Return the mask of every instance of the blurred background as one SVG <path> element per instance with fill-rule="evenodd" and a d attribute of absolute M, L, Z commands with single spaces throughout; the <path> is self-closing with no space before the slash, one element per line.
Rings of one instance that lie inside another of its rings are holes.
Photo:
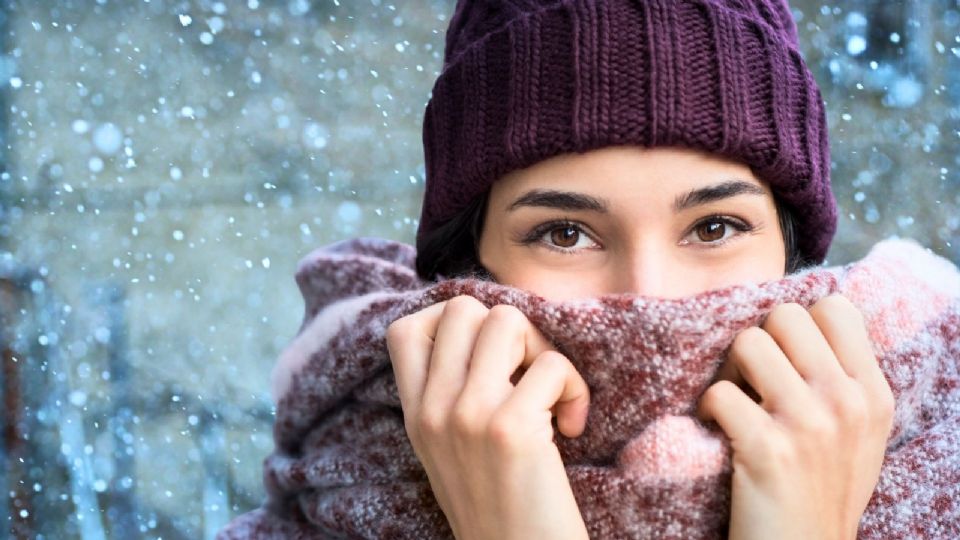
<path fill-rule="evenodd" d="M 375 235 L 413 243 L 424 179 L 420 119 L 442 62 L 443 40 L 454 0 L 41 0 L 0 1 L 0 348 L 3 363 L 0 520 L 11 538 L 209 538 L 232 517 L 257 507 L 262 502 L 261 461 L 272 449 L 269 374 L 275 358 L 299 327 L 303 306 L 293 278 L 296 262 L 314 247 L 352 236 Z M 827 106 L 833 158 L 833 185 L 841 210 L 839 230 L 827 263 L 842 264 L 862 257 L 875 241 L 891 235 L 911 237 L 957 263 L 960 257 L 960 0 L 852 0 L 841 2 L 792 1 L 804 55 L 821 86 Z"/>

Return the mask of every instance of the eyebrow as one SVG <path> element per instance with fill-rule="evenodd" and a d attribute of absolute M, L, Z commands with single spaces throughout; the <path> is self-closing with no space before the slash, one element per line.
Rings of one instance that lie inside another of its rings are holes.
<path fill-rule="evenodd" d="M 512 211 L 522 206 L 537 207 L 544 207 L 565 210 L 587 210 L 602 213 L 608 213 L 608 205 L 605 199 L 597 198 L 583 193 L 544 189 L 534 189 L 525 193 L 508 206 L 507 211 Z"/>
<path fill-rule="evenodd" d="M 691 191 L 677 197 L 674 202 L 673 207 L 675 213 L 694 207 L 744 194 L 759 196 L 765 196 L 766 192 L 759 186 L 742 180 L 734 179 Z"/>
<path fill-rule="evenodd" d="M 581 193 L 567 191 L 544 189 L 534 189 L 525 193 L 514 201 L 508 206 L 507 211 L 512 211 L 522 207 L 543 207 L 569 211 L 592 211 L 600 213 L 609 213 L 608 200 Z M 709 186 L 689 191 L 676 197 L 673 206 L 675 213 L 697 206 L 744 194 L 763 196 L 767 194 L 760 186 L 741 180 L 733 179 Z"/>

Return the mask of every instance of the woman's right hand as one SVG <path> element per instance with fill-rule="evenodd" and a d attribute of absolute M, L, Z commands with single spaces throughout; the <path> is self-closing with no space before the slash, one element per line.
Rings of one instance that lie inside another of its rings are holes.
<path fill-rule="evenodd" d="M 555 350 L 522 313 L 511 305 L 497 305 L 490 309 L 473 297 L 462 295 L 393 321 L 387 331 L 387 344 L 398 387 L 406 430 L 415 452 L 424 467 L 435 496 L 457 539 L 587 538 L 586 528 L 577 506 L 554 437 L 552 418 L 556 414 L 559 431 L 569 437 L 579 436 L 584 429 L 589 401 L 589 388 L 567 358 Z M 511 381 L 515 371 L 526 368 L 516 385 Z"/>

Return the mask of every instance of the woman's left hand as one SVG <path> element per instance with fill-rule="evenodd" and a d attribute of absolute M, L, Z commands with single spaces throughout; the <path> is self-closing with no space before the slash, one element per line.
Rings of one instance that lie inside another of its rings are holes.
<path fill-rule="evenodd" d="M 808 310 L 797 304 L 783 304 L 773 309 L 762 326 L 746 329 L 735 338 L 718 380 L 705 391 L 699 406 L 700 417 L 716 421 L 731 440 L 733 463 L 730 539 L 855 539 L 862 515 L 875 489 L 892 425 L 895 398 L 874 356 L 861 312 L 846 298 L 835 294 L 820 300 Z M 759 397 L 759 404 L 744 391 L 745 385 Z"/>

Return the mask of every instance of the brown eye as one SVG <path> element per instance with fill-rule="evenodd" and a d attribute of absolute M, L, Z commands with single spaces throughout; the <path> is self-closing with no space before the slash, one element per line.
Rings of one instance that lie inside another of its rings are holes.
<path fill-rule="evenodd" d="M 592 235 L 581 224 L 564 220 L 557 220 L 543 223 L 536 227 L 525 236 L 519 238 L 519 244 L 524 245 L 529 245 L 541 248 L 546 248 L 556 253 L 575 255 L 584 254 L 586 250 L 594 251 L 602 247 L 594 240 Z"/>
<path fill-rule="evenodd" d="M 697 223 L 686 233 L 686 237 L 681 241 L 681 245 L 698 245 L 705 248 L 712 248 L 724 246 L 730 241 L 734 241 L 746 234 L 756 230 L 756 227 L 741 219 L 727 216 L 717 215 L 705 218 Z"/>
<path fill-rule="evenodd" d="M 719 221 L 708 221 L 698 225 L 695 230 L 699 239 L 704 242 L 715 242 L 724 238 L 726 231 L 726 224 Z"/>
<path fill-rule="evenodd" d="M 551 231 L 551 240 L 559 247 L 570 248 L 576 246 L 580 234 L 579 230 L 573 226 L 565 226 L 556 228 Z"/>

